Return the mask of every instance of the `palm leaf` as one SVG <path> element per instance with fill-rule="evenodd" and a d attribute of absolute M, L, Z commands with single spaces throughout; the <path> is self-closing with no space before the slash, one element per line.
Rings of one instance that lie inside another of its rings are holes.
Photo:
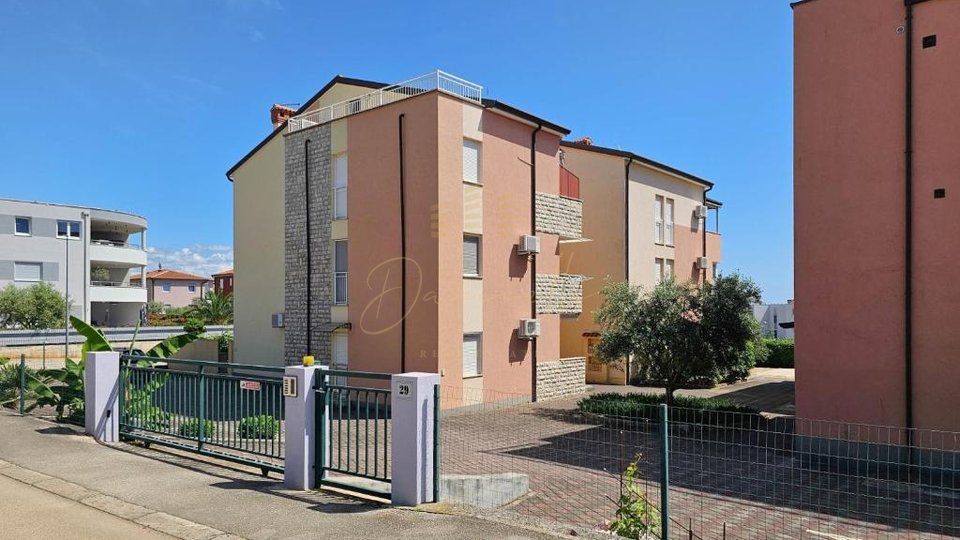
<path fill-rule="evenodd" d="M 200 334 L 182 334 L 168 338 L 158 344 L 146 352 L 146 356 L 157 358 L 168 358 L 190 343 L 200 338 Z"/>
<path fill-rule="evenodd" d="M 85 357 L 87 352 L 109 352 L 113 350 L 110 343 L 100 330 L 72 315 L 70 319 L 71 324 L 76 331 L 86 338 L 85 342 L 82 348 L 82 357 Z"/>

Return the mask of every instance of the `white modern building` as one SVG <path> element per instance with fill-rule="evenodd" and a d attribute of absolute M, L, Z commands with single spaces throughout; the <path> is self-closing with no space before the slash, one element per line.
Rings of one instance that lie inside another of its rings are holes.
<path fill-rule="evenodd" d="M 767 337 L 794 339 L 794 330 L 793 325 L 794 319 L 793 300 L 788 300 L 787 304 L 755 304 L 752 306 L 754 317 L 760 324 L 762 334 Z"/>
<path fill-rule="evenodd" d="M 8 285 L 25 286 L 45 281 L 70 298 L 72 314 L 96 325 L 108 327 L 135 325 L 140 319 L 141 311 L 147 301 L 147 290 L 140 286 L 131 286 L 130 277 L 132 273 L 142 274 L 147 265 L 146 236 L 147 223 L 145 218 L 130 213 L 88 207 L 4 199 L 0 199 L 0 289 Z"/>

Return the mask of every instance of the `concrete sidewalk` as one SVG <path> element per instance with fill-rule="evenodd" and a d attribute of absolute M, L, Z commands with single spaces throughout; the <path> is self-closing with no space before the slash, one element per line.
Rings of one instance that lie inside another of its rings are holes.
<path fill-rule="evenodd" d="M 0 459 L 17 466 L 62 480 L 162 515 L 168 514 L 198 524 L 196 538 L 203 540 L 227 533 L 256 540 L 280 538 L 335 538 L 339 540 L 379 538 L 470 539 L 504 538 L 517 540 L 556 538 L 553 534 L 517 528 L 464 515 L 443 515 L 386 507 L 328 493 L 285 491 L 279 477 L 263 478 L 252 468 L 210 462 L 153 446 L 149 451 L 132 445 L 105 446 L 80 433 L 78 428 L 59 426 L 39 419 L 0 412 Z M 211 528 L 202 533 L 203 526 Z"/>

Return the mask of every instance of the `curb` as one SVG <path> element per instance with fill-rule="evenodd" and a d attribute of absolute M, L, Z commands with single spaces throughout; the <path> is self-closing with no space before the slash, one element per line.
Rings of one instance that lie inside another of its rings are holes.
<path fill-rule="evenodd" d="M 76 484 L 4 461 L 0 459 L 0 475 L 12 479 L 145 527 L 182 540 L 243 540 L 242 537 L 168 514 L 134 504 Z"/>

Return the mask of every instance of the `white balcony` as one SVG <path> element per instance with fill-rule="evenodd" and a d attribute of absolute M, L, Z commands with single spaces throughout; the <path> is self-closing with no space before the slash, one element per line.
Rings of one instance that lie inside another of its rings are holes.
<path fill-rule="evenodd" d="M 473 83 L 447 73 L 438 70 L 433 72 L 328 106 L 293 117 L 288 120 L 288 132 L 294 132 L 361 112 L 379 107 L 435 90 L 482 104 L 482 86 Z"/>
<path fill-rule="evenodd" d="M 147 253 L 136 246 L 120 243 L 112 243 L 93 240 L 90 245 L 90 259 L 92 263 L 106 263 L 111 266 L 143 267 L 147 265 Z"/>
<path fill-rule="evenodd" d="M 101 282 L 95 281 L 91 283 L 89 290 L 89 300 L 92 302 L 114 302 L 147 303 L 147 290 L 142 287 L 132 287 L 127 284 L 120 282 Z"/>

